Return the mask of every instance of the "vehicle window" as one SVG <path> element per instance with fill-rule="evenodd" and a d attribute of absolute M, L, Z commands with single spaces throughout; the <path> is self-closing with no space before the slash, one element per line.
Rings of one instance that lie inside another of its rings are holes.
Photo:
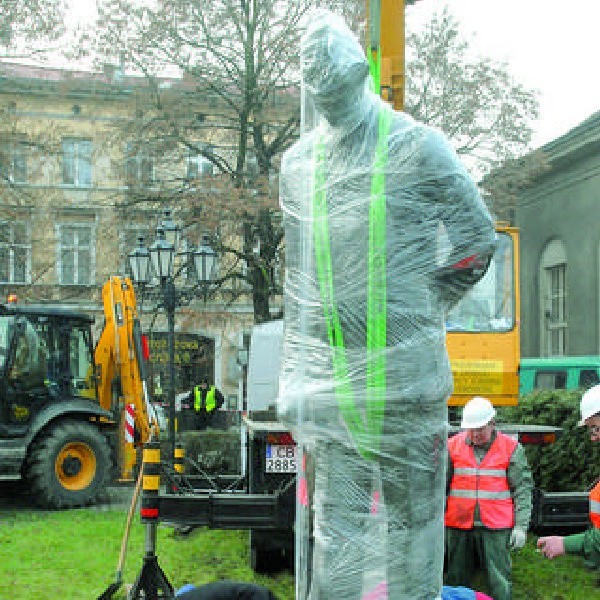
<path fill-rule="evenodd" d="M 536 373 L 535 386 L 538 389 L 546 389 L 550 390 L 555 389 L 566 389 L 567 371 L 546 371 Z"/>
<path fill-rule="evenodd" d="M 69 344 L 69 350 L 71 370 L 71 376 L 73 380 L 73 384 L 74 392 L 78 395 L 88 396 L 90 392 L 92 369 L 92 359 L 87 329 L 83 328 L 72 328 Z"/>
<path fill-rule="evenodd" d="M 600 377 L 595 369 L 582 369 L 579 378 L 579 387 L 587 389 L 599 383 L 600 383 Z"/>
<path fill-rule="evenodd" d="M 513 243 L 509 235 L 502 233 L 498 235 L 498 244 L 491 263 L 486 274 L 461 300 L 448 314 L 446 325 L 448 331 L 483 332 L 506 331 L 512 329 L 514 325 L 513 249 Z"/>
<path fill-rule="evenodd" d="M 39 322 L 18 317 L 17 326 L 14 359 L 10 368 L 9 378 L 17 382 L 24 389 L 31 389 L 44 386 L 47 372 L 48 351 L 43 329 Z"/>
<path fill-rule="evenodd" d="M 8 338 L 9 324 L 12 320 L 12 317 L 5 316 L 1 316 L 0 319 L 0 368 L 4 367 L 8 346 Z"/>

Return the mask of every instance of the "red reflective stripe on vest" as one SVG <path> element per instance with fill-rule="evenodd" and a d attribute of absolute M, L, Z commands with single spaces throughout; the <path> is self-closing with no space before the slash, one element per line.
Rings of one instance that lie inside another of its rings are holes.
<path fill-rule="evenodd" d="M 445 526 L 462 529 L 471 529 L 474 523 L 475 507 L 479 505 L 480 519 L 487 528 L 496 529 L 512 528 L 514 524 L 514 507 L 508 482 L 507 473 L 511 457 L 517 445 L 517 440 L 499 432 L 483 460 L 478 465 L 472 445 L 466 443 L 466 432 L 461 432 L 448 440 L 448 447 L 454 471 L 447 500 L 445 519 Z"/>
<path fill-rule="evenodd" d="M 589 512 L 590 520 L 593 526 L 600 529 L 600 480 L 590 492 L 589 497 Z"/>

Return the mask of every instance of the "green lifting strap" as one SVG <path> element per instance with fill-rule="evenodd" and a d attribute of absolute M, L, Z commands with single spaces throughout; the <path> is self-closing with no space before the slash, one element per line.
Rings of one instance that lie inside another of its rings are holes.
<path fill-rule="evenodd" d="M 366 423 L 356 406 L 349 374 L 343 334 L 334 293 L 329 235 L 325 174 L 325 143 L 322 135 L 317 136 L 315 147 L 314 191 L 313 202 L 313 229 L 317 275 L 332 357 L 336 399 L 344 420 L 360 454 L 366 458 L 373 458 L 372 450 L 378 450 L 383 429 L 383 420 L 386 398 L 386 336 L 387 316 L 386 293 L 386 223 L 385 168 L 387 161 L 387 141 L 392 111 L 382 106 L 378 121 L 378 137 L 373 166 L 369 215 L 368 279 L 367 286 L 367 378 Z"/>
<path fill-rule="evenodd" d="M 375 94 L 380 95 L 381 66 L 382 62 L 381 49 L 382 48 L 378 47 L 376 53 L 376 59 L 373 55 L 373 51 L 367 52 L 367 57 L 369 68 L 371 78 L 372 90 Z"/>

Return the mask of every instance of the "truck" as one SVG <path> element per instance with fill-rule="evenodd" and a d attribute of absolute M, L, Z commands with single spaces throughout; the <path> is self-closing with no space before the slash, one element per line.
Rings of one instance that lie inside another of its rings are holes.
<path fill-rule="evenodd" d="M 581 356 L 534 357 L 521 359 L 520 368 L 520 396 L 536 390 L 556 390 L 561 389 L 565 390 L 586 389 L 600 383 L 600 356 L 587 355 Z"/>
<path fill-rule="evenodd" d="M 247 370 L 245 408 L 242 420 L 242 464 L 246 465 L 239 476 L 207 478 L 191 469 L 177 483 L 175 493 L 161 494 L 158 519 L 183 526 L 249 530 L 250 566 L 260 573 L 291 565 L 294 554 L 296 475 L 301 466 L 298 462 L 299 451 L 291 433 L 277 421 L 276 405 L 283 336 L 283 322 L 278 320 L 253 326 L 250 337 Z M 498 226 L 498 245 L 486 274 L 447 316 L 447 342 L 455 384 L 454 394 L 449 398 L 450 436 L 459 430 L 459 410 L 474 394 L 486 395 L 495 406 L 509 406 L 518 403 L 519 387 L 519 364 L 518 230 L 503 224 Z M 535 490 L 532 530 L 536 532 L 584 530 L 588 519 L 588 502 L 586 493 L 555 493 Z M 523 445 L 551 445 L 562 432 L 556 426 L 498 423 L 499 430 L 518 438 Z"/>
<path fill-rule="evenodd" d="M 240 473 L 212 475 L 205 472 L 193 456 L 184 456 L 182 468 L 177 475 L 170 469 L 160 500 L 159 520 L 173 525 L 181 531 L 189 532 L 193 527 L 204 526 L 217 529 L 246 529 L 249 533 L 250 566 L 257 572 L 265 573 L 294 566 L 294 532 L 296 480 L 298 452 L 292 434 L 277 420 L 275 403 L 278 393 L 279 371 L 282 355 L 283 321 L 276 320 L 253 326 L 250 337 L 247 370 L 245 408 L 242 413 L 240 429 Z"/>
<path fill-rule="evenodd" d="M 94 317 L 86 313 L 55 304 L 21 304 L 15 301 L 0 304 L 0 480 L 25 482 L 31 498 L 42 507 L 57 509 L 85 506 L 95 502 L 104 495 L 106 484 L 133 480 L 138 453 L 136 448 L 149 439 L 153 430 L 157 431 L 144 383 L 144 351 L 133 287 L 129 278 L 110 277 L 103 287 L 104 324 L 96 346 L 93 342 Z"/>

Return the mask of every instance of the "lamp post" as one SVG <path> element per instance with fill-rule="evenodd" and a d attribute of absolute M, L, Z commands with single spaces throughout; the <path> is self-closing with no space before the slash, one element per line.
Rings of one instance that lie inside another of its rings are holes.
<path fill-rule="evenodd" d="M 212 247 L 208 243 L 207 236 L 203 236 L 202 242 L 199 246 L 197 250 L 193 251 L 193 260 L 196 274 L 199 281 L 204 282 L 210 282 L 216 262 L 216 254 Z M 202 285 L 204 302 L 206 302 L 208 291 L 208 285 Z"/>
<path fill-rule="evenodd" d="M 128 255 L 134 282 L 141 287 L 142 294 L 159 292 L 158 303 L 165 311 L 167 319 L 168 374 L 169 381 L 167 398 L 169 413 L 169 426 L 168 433 L 171 457 L 173 458 L 175 450 L 175 314 L 177 307 L 192 300 L 197 295 L 198 287 L 201 288 L 204 302 L 206 302 L 216 261 L 216 252 L 209 246 L 207 236 L 203 236 L 202 242 L 197 250 L 189 247 L 184 253 L 184 267 L 189 267 L 191 262 L 196 270 L 197 285 L 177 286 L 176 279 L 180 271 L 175 272 L 175 260 L 176 250 L 179 244 L 180 228 L 172 218 L 170 210 L 165 210 L 163 219 L 156 231 L 156 239 L 149 249 L 144 246 L 143 238 L 139 238 L 138 246 Z M 157 284 L 153 285 L 153 277 L 157 279 Z"/>

